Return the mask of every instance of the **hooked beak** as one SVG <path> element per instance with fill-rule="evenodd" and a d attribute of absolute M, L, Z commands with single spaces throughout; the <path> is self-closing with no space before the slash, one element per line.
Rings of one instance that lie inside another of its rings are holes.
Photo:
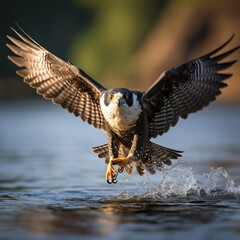
<path fill-rule="evenodd" d="M 125 103 L 125 99 L 123 98 L 119 98 L 119 100 L 118 98 L 116 102 L 119 108 L 121 106 Z"/>

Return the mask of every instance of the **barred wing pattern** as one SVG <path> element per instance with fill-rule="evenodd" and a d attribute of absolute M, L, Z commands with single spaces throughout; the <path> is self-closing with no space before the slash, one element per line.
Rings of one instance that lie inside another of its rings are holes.
<path fill-rule="evenodd" d="M 188 62 L 175 68 L 169 70 L 162 73 L 155 83 L 143 95 L 143 99 L 144 107 L 147 113 L 149 124 L 149 129 L 150 137 L 156 137 L 157 135 L 161 135 L 169 130 L 170 126 L 175 126 L 178 121 L 179 116 L 185 119 L 189 114 L 197 111 L 208 105 L 212 101 L 221 93 L 220 89 L 228 85 L 222 81 L 224 81 L 232 75 L 218 72 L 226 69 L 237 61 L 232 61 L 221 63 L 218 62 L 224 59 L 238 49 L 240 46 L 234 48 L 224 53 L 214 56 L 216 54 L 228 44 L 233 39 L 233 35 L 229 40 L 219 47 L 211 52 L 197 59 Z"/>
<path fill-rule="evenodd" d="M 46 50 L 25 33 L 25 37 L 18 33 L 15 29 L 11 29 L 16 33 L 20 40 L 7 36 L 10 41 L 15 45 L 7 44 L 8 48 L 18 56 L 8 56 L 9 59 L 21 69 L 17 70 L 17 74 L 21 76 L 28 85 L 36 89 L 37 93 L 47 99 L 51 99 L 55 103 L 60 104 L 63 108 L 67 108 L 69 112 L 81 117 L 83 121 L 85 121 L 97 128 L 105 130 L 105 121 L 102 114 L 99 101 L 101 93 L 106 89 L 94 80 L 84 72 L 82 70 L 71 64 L 62 60 Z"/>

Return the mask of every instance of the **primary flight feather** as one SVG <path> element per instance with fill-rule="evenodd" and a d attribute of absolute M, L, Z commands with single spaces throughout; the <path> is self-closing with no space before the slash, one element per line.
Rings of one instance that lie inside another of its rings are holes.
<path fill-rule="evenodd" d="M 220 89 L 228 85 L 224 81 L 232 75 L 219 72 L 228 68 L 237 61 L 221 62 L 227 57 L 237 50 L 239 46 L 220 54 L 218 53 L 232 40 L 233 36 L 218 48 L 203 56 L 163 72 L 152 86 L 146 92 L 134 91 L 123 88 L 106 89 L 82 70 L 70 63 L 64 61 L 45 49 L 20 29 L 22 34 L 13 29 L 18 38 L 7 36 L 11 43 L 6 46 L 16 55 L 7 57 L 20 68 L 17 72 L 29 86 L 36 89 L 37 93 L 61 106 L 95 127 L 107 131 L 108 143 L 93 148 L 94 152 L 107 163 L 106 179 L 108 183 L 117 183 L 117 173 L 124 171 L 132 173 L 134 167 L 141 176 L 146 170 L 152 174 L 163 168 L 164 164 L 171 165 L 171 160 L 180 157 L 182 152 L 164 147 L 150 141 L 150 139 L 167 132 L 171 126 L 175 126 L 179 118 L 187 118 L 188 114 L 199 110 L 206 106 L 221 93 Z M 114 170 L 114 165 L 118 165 L 118 170 Z"/>

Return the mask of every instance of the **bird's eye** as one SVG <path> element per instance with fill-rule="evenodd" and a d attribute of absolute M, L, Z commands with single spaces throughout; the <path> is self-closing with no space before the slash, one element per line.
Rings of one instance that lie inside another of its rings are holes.
<path fill-rule="evenodd" d="M 112 100 L 114 96 L 111 94 L 108 96 L 109 101 L 110 100 L 111 101 Z"/>

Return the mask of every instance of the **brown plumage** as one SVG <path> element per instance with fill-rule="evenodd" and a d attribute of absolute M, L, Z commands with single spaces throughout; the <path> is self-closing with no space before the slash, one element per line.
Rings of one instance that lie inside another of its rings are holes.
<path fill-rule="evenodd" d="M 83 71 L 70 63 L 62 60 L 45 49 L 22 31 L 25 36 L 12 29 L 20 39 L 7 36 L 12 43 L 6 46 L 17 55 L 8 57 L 12 62 L 22 69 L 16 71 L 29 86 L 36 89 L 37 93 L 69 110 L 68 111 L 80 117 L 96 128 L 108 131 L 108 144 L 94 147 L 93 151 L 101 158 L 105 158 L 107 165 L 106 180 L 110 183 L 116 183 L 117 173 L 113 166 L 119 164 L 119 172 L 125 170 L 130 174 L 135 166 L 141 176 L 146 170 L 153 174 L 157 170 L 161 170 L 164 164 L 170 165 L 172 159 L 176 159 L 181 156 L 181 151 L 166 148 L 151 142 L 150 139 L 166 133 L 171 126 L 175 126 L 180 116 L 185 119 L 189 114 L 197 111 L 208 105 L 212 101 L 221 93 L 220 89 L 228 85 L 224 81 L 232 75 L 219 72 L 228 68 L 237 61 L 220 62 L 237 50 L 239 46 L 224 53 L 218 54 L 232 40 L 233 36 L 222 45 L 210 53 L 179 66 L 163 72 L 152 86 L 146 92 L 132 91 L 123 88 L 107 90 Z"/>
<path fill-rule="evenodd" d="M 36 89 L 37 93 L 47 99 L 51 99 L 55 103 L 60 104 L 63 108 L 67 108 L 69 112 L 81 117 L 83 121 L 85 121 L 97 128 L 105 130 L 105 122 L 99 106 L 99 98 L 102 91 L 107 90 L 91 78 L 87 74 L 70 63 L 64 61 L 49 52 L 33 40 L 28 37 L 29 36 L 24 37 L 15 30 L 13 30 L 19 37 L 23 41 L 20 41 L 12 37 L 7 36 L 14 45 L 8 44 L 6 45 L 18 56 L 8 56 L 9 59 L 18 66 L 23 68 L 16 72 L 19 76 L 23 77 L 25 83 Z"/>

